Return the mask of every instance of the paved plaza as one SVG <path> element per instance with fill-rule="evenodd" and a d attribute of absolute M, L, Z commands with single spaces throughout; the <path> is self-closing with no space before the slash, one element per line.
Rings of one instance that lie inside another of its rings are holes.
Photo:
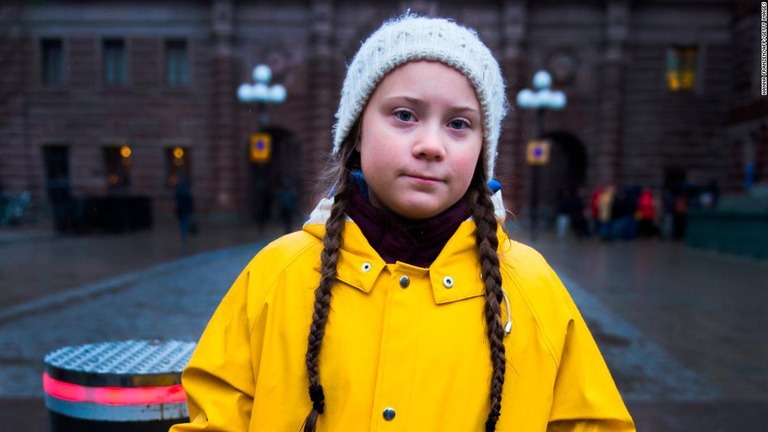
<path fill-rule="evenodd" d="M 653 241 L 615 242 L 560 240 L 545 232 L 536 242 L 529 242 L 523 231 L 512 236 L 539 249 L 562 278 L 592 329 L 640 431 L 764 431 L 768 413 L 768 317 L 763 311 L 768 299 L 768 262 L 688 248 L 682 244 Z M 118 235 L 61 236 L 44 229 L 0 230 L 0 423 L 6 431 L 47 432 L 47 420 L 40 381 L 43 355 L 64 346 L 112 340 L 153 339 L 196 340 L 223 294 L 254 253 L 279 233 L 275 227 L 260 233 L 254 226 L 210 222 L 202 225 L 201 233 L 182 245 L 172 220 L 159 220 L 152 231 Z"/>

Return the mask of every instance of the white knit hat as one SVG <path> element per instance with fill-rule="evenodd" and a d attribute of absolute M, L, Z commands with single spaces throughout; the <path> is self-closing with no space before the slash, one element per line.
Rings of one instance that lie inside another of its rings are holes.
<path fill-rule="evenodd" d="M 474 31 L 446 19 L 421 17 L 408 14 L 402 17 L 386 22 L 364 42 L 349 66 L 343 85 L 339 107 L 336 114 L 337 122 L 334 128 L 334 144 L 332 152 L 337 153 L 379 82 L 391 71 L 398 66 L 411 61 L 424 60 L 438 61 L 454 68 L 466 76 L 475 89 L 482 110 L 484 141 L 486 149 L 485 168 L 489 179 L 493 177 L 502 118 L 506 115 L 507 103 L 503 79 L 499 65 L 490 51 L 480 40 Z"/>

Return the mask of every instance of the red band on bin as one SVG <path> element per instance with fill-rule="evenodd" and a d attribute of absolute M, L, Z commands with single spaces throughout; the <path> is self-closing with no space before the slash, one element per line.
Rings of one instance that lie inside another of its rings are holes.
<path fill-rule="evenodd" d="M 69 383 L 57 380 L 44 373 L 43 378 L 43 386 L 45 393 L 52 397 L 65 401 L 117 406 L 122 405 L 151 405 L 186 402 L 186 395 L 181 385 L 145 387 L 92 387 Z"/>

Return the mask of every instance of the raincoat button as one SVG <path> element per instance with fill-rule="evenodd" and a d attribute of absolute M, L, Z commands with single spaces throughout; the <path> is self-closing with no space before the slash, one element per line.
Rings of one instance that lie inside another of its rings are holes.
<path fill-rule="evenodd" d="M 361 268 L 363 272 L 367 272 L 371 270 L 372 266 L 370 263 L 366 262 L 367 263 L 362 264 Z"/>
<path fill-rule="evenodd" d="M 452 277 L 448 276 L 447 276 L 443 278 L 443 285 L 446 286 L 444 287 L 449 289 L 452 288 L 454 285 L 454 281 Z"/>
<path fill-rule="evenodd" d="M 383 417 L 386 421 L 390 421 L 393 420 L 396 414 L 395 410 L 392 408 L 388 407 L 384 409 L 383 413 Z"/>
<path fill-rule="evenodd" d="M 399 281 L 400 286 L 403 288 L 407 288 L 409 285 L 410 284 L 410 280 L 408 276 L 402 276 Z"/>

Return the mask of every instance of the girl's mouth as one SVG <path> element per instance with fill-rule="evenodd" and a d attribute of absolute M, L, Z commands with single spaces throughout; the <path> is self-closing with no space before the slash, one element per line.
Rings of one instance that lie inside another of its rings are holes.
<path fill-rule="evenodd" d="M 410 180 L 418 183 L 427 184 L 433 184 L 437 183 L 442 182 L 442 179 L 435 177 L 426 175 L 414 174 L 407 174 L 404 176 L 410 179 Z"/>

